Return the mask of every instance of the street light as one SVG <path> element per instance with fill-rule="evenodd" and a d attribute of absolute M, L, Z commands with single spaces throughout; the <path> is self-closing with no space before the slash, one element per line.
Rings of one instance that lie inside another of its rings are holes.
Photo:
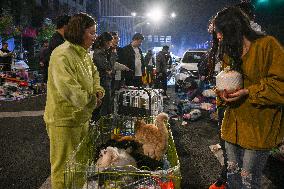
<path fill-rule="evenodd" d="M 136 17 L 137 13 L 135 12 L 131 12 L 131 16 Z"/>
<path fill-rule="evenodd" d="M 172 17 L 170 18 L 175 18 L 176 16 L 176 15 L 173 11 L 170 16 Z"/>
<path fill-rule="evenodd" d="M 155 22 L 157 22 L 161 20 L 163 16 L 163 14 L 161 10 L 157 8 L 158 9 L 155 9 L 151 11 L 147 14 L 147 17 Z"/>
<path fill-rule="evenodd" d="M 165 17 L 175 18 L 176 16 L 176 15 L 173 11 L 169 16 L 165 14 L 164 15 L 161 9 L 157 8 L 155 9 L 154 9 L 148 13 L 147 12 L 147 16 L 146 14 L 147 18 L 157 23 L 158 22 L 160 21 Z"/>

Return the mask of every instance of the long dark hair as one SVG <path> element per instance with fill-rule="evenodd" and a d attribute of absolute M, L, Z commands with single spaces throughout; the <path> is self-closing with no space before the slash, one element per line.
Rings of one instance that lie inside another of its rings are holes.
<path fill-rule="evenodd" d="M 223 36 L 223 40 L 219 44 L 219 53 L 220 53 L 219 57 L 223 58 L 224 54 L 228 55 L 232 61 L 230 63 L 231 68 L 238 71 L 241 71 L 242 59 L 241 59 L 243 51 L 243 36 L 245 36 L 248 40 L 252 42 L 259 38 L 263 37 L 264 35 L 263 33 L 259 32 L 253 30 L 250 25 L 250 21 L 248 17 L 242 13 L 240 9 L 235 7 L 226 8 L 219 12 L 217 14 L 213 19 L 214 29 L 215 32 L 221 32 Z"/>
<path fill-rule="evenodd" d="M 104 48 L 106 44 L 106 42 L 108 42 L 112 40 L 113 39 L 112 35 L 108 32 L 104 32 L 99 36 L 97 37 L 94 43 L 93 48 Z"/>
<path fill-rule="evenodd" d="M 207 76 L 209 80 L 213 78 L 214 73 L 215 69 L 215 66 L 217 62 L 218 46 L 218 41 L 216 32 L 214 32 L 213 30 L 211 31 L 210 32 L 212 36 L 211 45 L 211 47 L 208 53 L 207 52 L 208 66 L 208 76 Z"/>

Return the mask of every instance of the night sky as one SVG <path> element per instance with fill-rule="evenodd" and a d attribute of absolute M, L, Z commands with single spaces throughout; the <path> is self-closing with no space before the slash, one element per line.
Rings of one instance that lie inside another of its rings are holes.
<path fill-rule="evenodd" d="M 157 26 L 144 24 L 143 28 L 143 32 L 145 35 L 150 34 L 164 34 L 173 36 L 175 42 L 180 44 L 185 41 L 187 45 L 191 46 L 195 44 L 207 41 L 210 38 L 207 32 L 208 20 L 224 7 L 237 4 L 241 0 L 155 0 L 120 0 L 129 10 L 137 12 L 137 15 L 143 15 L 154 7 L 159 7 L 164 10 L 164 13 L 169 15 L 171 12 L 175 12 L 177 16 L 174 21 L 170 19 L 165 19 L 162 23 Z M 263 4 L 259 5 L 254 0 L 256 7 L 256 22 L 260 24 L 268 33 L 276 36 L 283 44 L 284 40 L 283 38 L 284 26 L 284 0 L 273 0 L 269 2 L 276 2 L 274 3 Z"/>
<path fill-rule="evenodd" d="M 164 19 L 162 23 L 157 26 L 149 25 L 151 26 L 144 26 L 144 34 L 152 33 L 154 31 L 150 27 L 155 27 L 154 32 L 156 34 L 161 34 L 172 35 L 175 40 L 186 40 L 188 44 L 192 45 L 196 43 L 201 42 L 208 40 L 209 36 L 207 32 L 207 27 L 209 19 L 219 10 L 223 7 L 226 6 L 235 4 L 239 2 L 239 0 L 162 0 L 158 1 L 148 0 L 134 0 L 121 0 L 129 9 L 137 12 L 137 15 L 142 15 L 149 11 L 153 7 L 159 7 L 164 10 L 164 14 L 168 15 L 172 12 L 175 12 L 177 16 L 174 20 L 170 19 Z"/>

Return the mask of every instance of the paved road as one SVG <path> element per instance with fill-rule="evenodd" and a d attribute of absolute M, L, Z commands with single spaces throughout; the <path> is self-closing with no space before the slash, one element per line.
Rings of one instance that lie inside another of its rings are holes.
<path fill-rule="evenodd" d="M 42 113 L 45 103 L 45 95 L 14 102 L 0 102 L 0 119 L 1 123 L 0 130 L 0 152 L 1 156 L 0 163 L 0 189 L 38 188 L 43 184 L 50 174 L 49 159 L 49 142 L 42 117 Z M 220 166 L 218 162 L 209 150 L 208 146 L 218 142 L 217 131 L 208 120 L 200 120 L 188 126 L 175 126 L 173 131 L 181 162 L 181 167 L 185 186 L 198 186 L 198 188 L 205 188 L 216 179 Z"/>
<path fill-rule="evenodd" d="M 49 142 L 42 117 L 45 101 L 45 96 L 36 96 L 38 97 L 26 99 L 22 101 L 8 102 L 0 102 L 0 189 L 38 189 L 50 174 L 49 161 Z"/>
<path fill-rule="evenodd" d="M 0 189 L 39 189 L 50 175 L 49 152 L 49 142 L 42 116 L 43 111 L 45 104 L 45 96 L 39 96 L 15 102 L 0 102 Z M 203 118 L 197 121 L 193 122 L 186 126 L 172 125 L 172 129 L 181 165 L 181 170 L 183 178 L 182 188 L 187 189 L 203 188 L 206 189 L 217 177 L 221 167 L 219 163 L 209 149 L 209 145 L 218 143 L 218 131 L 216 127 L 216 123 L 210 121 L 206 112 L 203 112 Z M 42 187 L 41 189 L 46 189 L 49 187 Z M 173 102 L 170 99 L 168 103 Z"/>

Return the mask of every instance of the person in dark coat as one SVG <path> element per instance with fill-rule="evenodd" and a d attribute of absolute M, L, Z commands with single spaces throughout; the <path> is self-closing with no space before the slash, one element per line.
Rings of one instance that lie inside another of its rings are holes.
<path fill-rule="evenodd" d="M 125 85 L 130 86 L 140 87 L 143 85 L 142 82 L 142 75 L 146 74 L 145 73 L 145 69 L 144 60 L 142 53 L 142 49 L 141 51 L 140 47 L 144 39 L 143 35 L 140 33 L 136 33 L 133 37 L 131 43 L 123 48 L 122 51 L 122 59 L 121 63 L 127 66 L 130 70 L 128 71 L 124 71 L 123 76 L 125 80 Z"/>
<path fill-rule="evenodd" d="M 47 81 L 47 75 L 50 57 L 54 49 L 65 42 L 64 35 L 67 25 L 71 17 L 68 15 L 63 15 L 56 18 L 56 31 L 51 38 L 49 42 L 49 44 L 45 59 L 45 60 L 42 61 L 46 63 L 43 65 L 44 75 L 44 81 Z"/>
<path fill-rule="evenodd" d="M 110 53 L 109 54 L 115 53 L 116 55 L 116 62 L 121 63 L 122 57 L 122 47 L 119 47 L 119 40 L 120 40 L 119 36 L 117 32 L 110 32 L 110 33 L 112 36 L 113 37 L 110 49 Z M 114 76 L 112 84 L 112 94 L 114 94 L 116 90 L 119 90 L 122 85 L 121 78 L 121 70 L 117 69 L 114 69 Z"/>
<path fill-rule="evenodd" d="M 163 45 L 162 51 L 159 52 L 156 57 L 156 69 L 159 82 L 161 85 L 158 86 L 158 87 L 163 89 L 164 91 L 164 96 L 167 96 L 167 92 L 166 94 L 167 88 L 167 69 L 170 64 L 171 66 L 172 59 L 170 55 L 169 48 L 169 46 L 165 45 L 164 47 Z"/>
<path fill-rule="evenodd" d="M 113 39 L 112 35 L 108 32 L 105 32 L 98 36 L 94 44 L 94 46 L 93 61 L 99 72 L 101 86 L 103 87 L 105 91 L 105 95 L 103 99 L 102 100 L 102 104 L 100 108 L 96 110 L 93 114 L 98 114 L 98 110 L 100 115 L 96 117 L 104 116 L 112 113 L 111 102 L 111 87 L 113 76 L 113 63 L 112 59 L 116 58 L 112 56 L 114 55 L 109 55 L 108 51 L 110 48 L 112 39 Z"/>
<path fill-rule="evenodd" d="M 48 45 L 49 47 L 48 40 L 45 40 L 42 45 L 42 46 L 40 50 L 39 59 L 40 63 L 40 67 L 42 71 L 43 77 L 43 83 L 47 83 L 47 73 L 48 75 L 46 65 L 48 65 L 48 62 L 46 62 L 47 60 L 47 56 L 49 56 Z"/>
<path fill-rule="evenodd" d="M 148 51 L 145 57 L 145 62 L 147 77 L 147 81 L 149 85 L 150 88 L 152 86 L 153 76 L 153 69 L 155 66 L 155 60 L 154 55 L 152 50 L 151 49 L 149 50 Z"/>
<path fill-rule="evenodd" d="M 8 43 L 6 42 L 2 42 L 2 48 L 0 50 L 0 64 L 3 66 L 2 71 L 11 71 L 12 58 L 13 54 L 9 49 L 8 51 Z"/>

